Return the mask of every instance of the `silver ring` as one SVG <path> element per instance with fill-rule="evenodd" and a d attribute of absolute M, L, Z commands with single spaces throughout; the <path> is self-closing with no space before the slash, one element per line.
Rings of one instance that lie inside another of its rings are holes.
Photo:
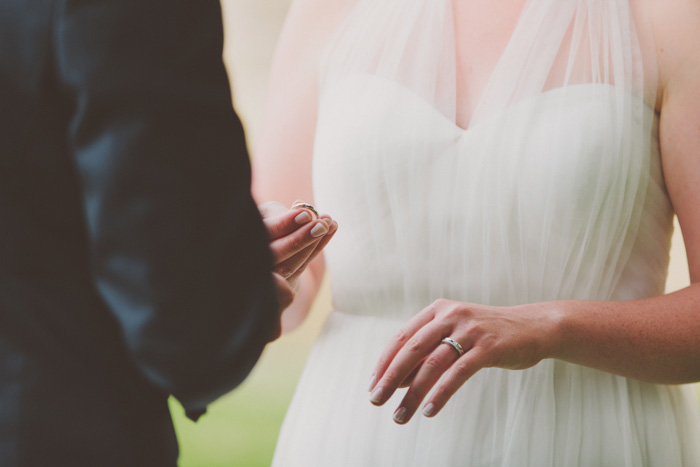
<path fill-rule="evenodd" d="M 445 344 L 448 344 L 454 348 L 458 353 L 460 357 L 464 354 L 464 350 L 462 346 L 456 341 L 452 338 L 446 337 L 447 338 L 443 338 L 441 342 Z"/>
<path fill-rule="evenodd" d="M 296 203 L 290 208 L 292 209 L 300 207 L 308 209 L 313 212 L 316 216 L 317 218 L 320 217 L 318 213 L 315 208 L 311 205 L 306 203 Z"/>

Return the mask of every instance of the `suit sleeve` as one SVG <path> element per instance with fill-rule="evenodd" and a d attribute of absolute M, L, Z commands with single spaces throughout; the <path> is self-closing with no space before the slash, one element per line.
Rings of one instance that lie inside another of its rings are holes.
<path fill-rule="evenodd" d="M 82 186 L 95 285 L 123 331 L 126 347 L 145 377 L 179 399 L 189 413 L 201 413 L 211 401 L 235 387 L 247 375 L 280 324 L 271 274 L 271 259 L 266 232 L 250 193 L 250 168 L 241 125 L 232 109 L 229 84 L 222 60 L 223 33 L 219 0 L 66 0 L 58 3 L 55 19 L 56 69 L 67 108 L 69 142 Z"/>

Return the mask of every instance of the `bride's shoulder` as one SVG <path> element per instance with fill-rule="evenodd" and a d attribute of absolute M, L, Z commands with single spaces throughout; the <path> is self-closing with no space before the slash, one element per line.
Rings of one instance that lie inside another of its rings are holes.
<path fill-rule="evenodd" d="M 342 20 L 357 2 L 359 0 L 292 0 L 285 23 L 283 33 L 292 30 L 309 39 L 323 39 L 328 40 Z"/>
<path fill-rule="evenodd" d="M 700 0 L 647 0 L 650 10 L 650 14 L 656 48 L 656 52 L 660 86 L 665 87 L 683 75 L 696 81 L 700 74 L 700 30 Z"/>
<path fill-rule="evenodd" d="M 352 6 L 358 3 L 359 0 L 291 0 L 290 6 L 290 10 L 301 9 L 309 9 L 314 11 L 319 14 L 324 14 L 331 17 L 341 10 Z"/>
<path fill-rule="evenodd" d="M 342 20 L 358 0 L 292 0 L 277 46 L 275 61 L 280 66 L 288 65 L 290 69 L 301 72 L 305 67 L 315 68 L 321 54 L 337 29 Z"/>

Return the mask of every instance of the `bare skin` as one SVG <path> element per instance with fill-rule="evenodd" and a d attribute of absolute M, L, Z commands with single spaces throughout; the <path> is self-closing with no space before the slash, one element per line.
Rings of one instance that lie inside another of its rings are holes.
<path fill-rule="evenodd" d="M 273 275 L 278 297 L 278 301 L 282 315 L 281 323 L 275 337 L 279 337 L 289 325 L 285 318 L 285 311 L 294 304 L 296 292 L 299 287 L 299 281 L 306 269 L 322 251 L 336 233 L 339 224 L 326 214 L 320 216 L 308 209 L 297 206 L 289 208 L 278 202 L 268 202 L 258 206 L 270 239 L 270 246 L 274 259 Z"/>
<path fill-rule="evenodd" d="M 321 252 L 330 241 L 337 230 L 339 224 L 326 214 L 319 217 L 309 209 L 297 208 L 288 209 L 280 203 L 269 202 L 259 206 L 260 211 L 271 241 L 270 245 L 275 261 L 275 272 L 285 278 L 293 290 L 297 289 L 299 280 L 306 268 Z"/>
<path fill-rule="evenodd" d="M 334 19 L 341 16 L 348 3 L 344 0 L 324 2 L 314 1 L 298 1 L 293 3 L 273 61 L 266 107 L 262 124 L 262 135 L 275 135 L 275 138 L 261 137 L 255 144 L 253 161 L 253 195 L 260 204 L 275 199 L 288 207 L 300 199 L 315 206 L 311 186 L 311 158 L 313 150 L 317 100 L 317 71 L 318 59 L 334 26 Z M 282 314 L 282 331 L 288 332 L 296 328 L 304 321 L 319 289 L 325 270 L 323 255 L 318 255 L 296 279 L 294 302 Z M 312 29 L 305 24 L 308 18 L 318 14 L 329 22 L 314 23 Z"/>
<path fill-rule="evenodd" d="M 519 306 L 516 314 L 510 309 L 440 300 L 424 310 L 407 324 L 387 347 L 378 363 L 371 381 L 371 402 L 381 406 L 402 383 L 410 387 L 393 416 L 397 423 L 407 423 L 444 372 L 445 377 L 423 406 L 425 416 L 435 416 L 456 391 L 479 370 L 486 367 L 521 369 L 530 367 L 546 358 L 554 358 L 653 383 L 674 384 L 700 381 L 700 275 L 700 158 L 700 87 L 697 80 L 700 75 L 700 59 L 695 51 L 700 44 L 700 1 L 681 0 L 656 6 L 656 36 L 660 74 L 657 109 L 660 114 L 660 132 L 662 161 L 667 187 L 681 226 L 688 254 L 691 282 L 689 287 L 675 293 L 643 300 L 620 302 L 564 301 Z M 450 346 L 438 344 L 444 336 L 450 336 L 468 350 L 461 358 Z"/>
<path fill-rule="evenodd" d="M 439 299 L 406 323 L 384 350 L 371 377 L 371 402 L 382 406 L 401 385 L 410 388 L 394 413 L 396 423 L 407 423 L 421 406 L 427 416 L 435 416 L 450 398 L 474 373 L 488 366 L 515 370 L 531 367 L 543 359 L 553 358 L 648 382 L 674 384 L 700 381 L 700 208 L 700 54 L 700 0 L 694 0 L 651 1 L 659 76 L 655 107 L 660 116 L 660 139 L 663 169 L 669 195 L 680 223 L 687 250 L 691 286 L 674 293 L 649 299 L 621 302 L 561 301 L 501 308 Z M 310 200 L 311 159 L 317 100 L 316 75 L 319 55 L 337 18 L 348 4 L 344 1 L 297 0 L 294 4 L 280 42 L 274 66 L 264 134 L 276 134 L 259 144 L 255 164 L 258 175 L 254 187 L 257 198 L 290 200 L 300 196 Z M 289 310 L 297 323 L 306 314 L 325 270 L 320 256 L 299 279 L 299 297 Z M 474 73 L 473 88 L 460 91 L 468 105 L 478 94 L 484 78 Z M 474 50 L 460 51 L 465 60 L 475 60 L 489 69 L 489 61 Z M 458 341 L 466 351 L 462 357 L 449 345 L 440 345 L 441 338 L 449 336 Z M 462 30 L 479 35 L 478 22 Z M 465 122 L 469 121 L 470 110 L 467 106 L 460 114 Z M 428 400 L 426 396 L 444 373 L 444 377 Z M 463 74 L 473 73 L 477 66 L 460 68 Z M 501 4 L 491 14 L 509 9 Z M 464 21 L 484 15 L 464 15 Z M 523 0 L 512 0 L 515 9 Z"/>

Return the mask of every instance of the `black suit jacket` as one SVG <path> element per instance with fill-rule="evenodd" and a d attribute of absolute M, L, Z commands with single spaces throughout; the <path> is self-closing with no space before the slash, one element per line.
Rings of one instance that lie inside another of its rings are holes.
<path fill-rule="evenodd" d="M 229 86 L 221 58 L 223 38 L 219 0 L 0 0 L 0 466 L 89 466 L 174 465 L 178 450 L 166 402 L 173 393 L 195 419 L 212 400 L 233 388 L 245 377 L 278 326 L 277 306 L 271 278 L 267 236 L 250 194 L 250 170 L 241 126 L 231 107 Z"/>

